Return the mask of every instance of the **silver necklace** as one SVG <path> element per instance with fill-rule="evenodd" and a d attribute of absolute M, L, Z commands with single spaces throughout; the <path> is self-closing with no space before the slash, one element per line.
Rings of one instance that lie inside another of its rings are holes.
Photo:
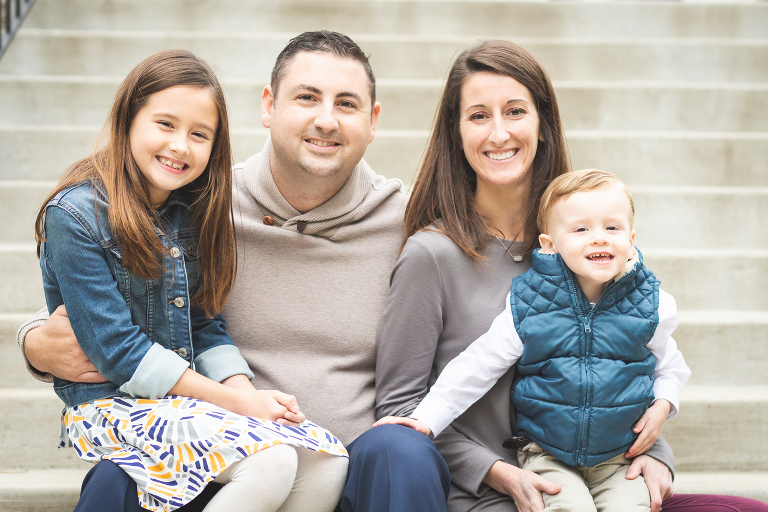
<path fill-rule="evenodd" d="M 524 256 L 520 255 L 514 255 L 509 252 L 509 248 L 514 244 L 514 241 L 511 241 L 508 246 L 504 244 L 501 238 L 496 235 L 494 235 L 494 236 L 504 248 L 506 254 L 512 257 L 513 261 L 517 262 L 521 262 Z"/>

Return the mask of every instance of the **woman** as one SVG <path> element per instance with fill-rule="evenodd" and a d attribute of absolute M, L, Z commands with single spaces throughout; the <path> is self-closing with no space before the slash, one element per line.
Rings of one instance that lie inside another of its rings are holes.
<path fill-rule="evenodd" d="M 507 41 L 486 41 L 460 55 L 451 68 L 439 107 L 435 126 L 405 217 L 405 244 L 391 277 L 391 290 L 378 331 L 376 369 L 376 416 L 407 416 L 413 411 L 447 363 L 485 331 L 502 308 L 513 278 L 531 267 L 530 255 L 538 237 L 536 214 L 542 193 L 553 178 L 569 170 L 567 150 L 554 91 L 547 75 L 536 59 L 523 49 Z M 435 439 L 436 446 L 448 464 L 452 482 L 447 510 L 504 512 L 544 510 L 540 492 L 557 493 L 558 487 L 535 474 L 518 469 L 514 446 L 502 446 L 514 433 L 514 411 L 510 407 L 509 395 L 515 371 L 514 367 L 484 396 Z M 644 455 L 637 458 L 630 474 L 642 468 L 655 508 L 671 484 L 672 453 L 661 439 Z M 768 510 L 768 506 L 745 499 L 713 496 L 677 496 L 664 502 L 664 511 L 695 504 L 697 510 Z"/>

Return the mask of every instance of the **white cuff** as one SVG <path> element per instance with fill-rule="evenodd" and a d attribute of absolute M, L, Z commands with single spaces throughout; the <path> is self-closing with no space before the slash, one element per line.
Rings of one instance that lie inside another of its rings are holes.
<path fill-rule="evenodd" d="M 667 400 L 671 405 L 670 413 L 666 419 L 670 419 L 677 415 L 679 410 L 679 403 L 680 389 L 678 384 L 667 380 L 660 379 L 656 379 L 653 388 L 655 400 L 654 401 L 661 399 Z"/>

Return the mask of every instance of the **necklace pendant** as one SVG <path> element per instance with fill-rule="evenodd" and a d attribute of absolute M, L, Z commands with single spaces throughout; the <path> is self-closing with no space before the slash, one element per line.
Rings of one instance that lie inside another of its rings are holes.
<path fill-rule="evenodd" d="M 517 262 L 521 262 L 523 260 L 523 256 L 521 255 L 514 255 L 513 257 L 513 261 Z"/>

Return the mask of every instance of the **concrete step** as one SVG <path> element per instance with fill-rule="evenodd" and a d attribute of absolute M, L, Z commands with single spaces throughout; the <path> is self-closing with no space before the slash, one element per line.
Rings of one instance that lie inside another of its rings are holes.
<path fill-rule="evenodd" d="M 224 32 L 182 32 L 25 29 L 20 31 L 0 65 L 0 73 L 30 75 L 70 75 L 125 76 L 135 64 L 155 52 L 169 48 L 184 48 L 213 63 L 221 79 L 251 79 L 267 83 L 276 57 L 291 37 L 286 33 Z M 763 82 L 768 80 L 768 67 L 761 65 L 768 60 L 768 39 L 747 41 L 699 39 L 600 39 L 515 37 L 510 39 L 528 49 L 544 66 L 553 80 L 629 81 L 634 80 L 704 82 Z M 442 79 L 456 54 L 477 42 L 473 37 L 435 37 L 394 34 L 360 34 L 354 39 L 370 57 L 377 79 Z"/>
<path fill-rule="evenodd" d="M 738 187 L 743 186 L 768 187 L 768 175 L 765 171 L 765 163 L 768 159 L 768 132 L 626 132 L 569 130 L 566 134 L 574 169 L 593 167 L 609 170 L 617 174 L 629 185 L 708 186 Z M 99 126 L 68 126 L 0 125 L 0 180 L 35 180 L 56 181 L 66 167 L 91 151 L 99 130 Z M 379 173 L 388 177 L 401 179 L 406 184 L 412 183 L 428 139 L 428 130 L 384 130 L 377 130 L 375 141 L 367 149 L 365 159 Z M 231 133 L 235 161 L 241 162 L 261 150 L 269 132 L 262 128 L 234 128 Z"/>
<path fill-rule="evenodd" d="M 35 379 L 27 372 L 21 352 L 16 341 L 16 333 L 21 324 L 30 319 L 35 312 L 14 314 L 0 314 L 0 389 L 7 388 L 50 389 L 52 385 Z"/>
<path fill-rule="evenodd" d="M 705 84 L 637 82 L 556 82 L 555 85 L 564 125 L 568 130 L 630 130 L 689 131 L 768 131 L 768 84 Z M 103 124 L 120 80 L 114 77 L 86 76 L 0 75 L 0 124 L 99 125 Z M 383 106 L 379 124 L 380 129 L 430 129 L 442 84 L 442 80 L 381 80 L 377 89 L 377 97 Z M 260 98 L 264 83 L 250 80 L 232 80 L 223 83 L 229 105 L 231 127 L 260 127 Z"/>
<path fill-rule="evenodd" d="M 0 509 L 4 512 L 71 512 L 78 501 L 82 481 L 90 466 L 83 462 L 83 467 L 76 469 L 43 469 L 23 470 L 7 472 L 0 471 Z"/>
<path fill-rule="evenodd" d="M 737 386 L 768 385 L 768 374 L 765 370 L 765 363 L 768 359 L 768 311 L 728 311 L 706 310 L 700 311 L 680 310 L 678 317 L 679 324 L 673 335 L 692 373 L 688 384 L 696 386 L 707 385 L 716 385 Z"/>
<path fill-rule="evenodd" d="M 765 220 L 768 216 L 768 187 L 666 187 L 632 186 L 631 190 L 635 203 L 636 214 L 635 227 L 637 234 L 636 244 L 642 249 L 665 248 L 688 249 L 768 249 L 768 238 L 759 236 L 745 237 L 743 229 L 755 233 L 765 229 Z M 29 243 L 33 241 L 34 222 L 42 201 L 51 193 L 55 183 L 46 181 L 0 181 L 0 239 L 7 243 Z M 734 225 L 742 226 L 743 230 L 733 230 Z"/>
<path fill-rule="evenodd" d="M 768 386 L 686 386 L 681 393 L 680 414 L 664 424 L 662 434 L 669 442 L 675 454 L 676 466 L 680 471 L 767 471 L 768 465 Z M 728 446 L 727 450 L 722 449 L 724 445 Z"/>
<path fill-rule="evenodd" d="M 34 181 L 14 182 L 0 182 L 0 220 L 0 239 L 5 243 L 34 243 L 34 224 L 38 210 L 44 200 L 53 190 L 55 182 Z"/>
<path fill-rule="evenodd" d="M 0 473 L 0 506 L 4 512 L 70 512 L 77 502 L 83 477 L 87 474 L 87 469 L 34 470 L 22 471 L 10 473 Z M 748 472 L 734 471 L 730 472 L 696 473 L 692 472 L 677 472 L 674 487 L 676 494 L 707 493 L 742 496 L 768 502 L 768 472 Z"/>
<path fill-rule="evenodd" d="M 501 1 L 433 1 L 429 0 L 364 2 L 353 0 L 286 0 L 279 2 L 240 0 L 200 0 L 191 4 L 183 0 L 166 0 L 162 2 L 135 2 L 131 0 L 71 0 L 65 3 L 54 0 L 40 0 L 25 23 L 25 28 L 56 28 L 110 30 L 167 30 L 281 32 L 292 34 L 323 28 L 350 34 L 387 34 L 391 33 L 450 36 L 508 37 L 513 36 L 545 37 L 549 36 L 582 38 L 605 37 L 625 38 L 642 37 L 765 39 L 768 25 L 768 6 L 760 2 L 721 3 L 593 2 L 566 3 Z"/>
<path fill-rule="evenodd" d="M 663 435 L 674 449 L 677 467 L 681 471 L 768 471 L 768 460 L 765 456 L 768 451 L 768 386 L 691 386 L 685 388 L 681 397 L 680 414 L 664 426 Z M 73 450 L 56 449 L 62 403 L 51 389 L 30 389 L 8 388 L 0 390 L 0 409 L 2 413 L 0 437 L 0 449 L 4 455 L 3 468 L 9 470 L 24 469 L 79 468 L 82 464 Z M 714 439 L 727 439 L 728 450 L 724 450 Z"/>
<path fill-rule="evenodd" d="M 768 188 L 746 187 L 650 187 L 634 186 L 630 188 L 633 196 L 636 211 L 635 224 L 637 235 L 635 243 L 642 249 L 651 250 L 657 248 L 692 249 L 768 249 L 768 241 L 755 241 L 763 236 L 745 237 L 745 232 L 759 233 L 766 232 L 768 215 Z"/>
<path fill-rule="evenodd" d="M 653 249 L 644 252 L 644 262 L 659 278 L 663 288 L 674 296 L 679 310 L 719 310 L 768 311 L 768 251 L 762 250 L 748 251 L 739 249 L 723 250 L 670 250 Z"/>
<path fill-rule="evenodd" d="M 10 245 L 0 246 L 0 275 L 4 276 L 0 282 L 0 310 L 4 315 L 24 313 L 31 311 L 36 311 L 45 306 L 45 300 L 42 285 L 41 273 L 35 251 L 35 244 L 25 244 L 23 245 Z"/>
<path fill-rule="evenodd" d="M 729 472 L 725 471 L 717 472 L 696 472 L 680 471 L 676 472 L 673 491 L 677 494 L 711 494 L 739 496 L 754 499 L 768 503 L 768 472 L 751 472 L 738 470 Z"/>
<path fill-rule="evenodd" d="M 0 464 L 0 470 L 39 469 L 79 469 L 89 465 L 78 458 L 74 449 L 58 448 L 59 438 L 60 418 L 63 407 L 63 403 L 55 394 L 51 385 L 43 389 L 0 388 L 0 426 L 0 451 L 3 455 L 3 460 Z"/>

